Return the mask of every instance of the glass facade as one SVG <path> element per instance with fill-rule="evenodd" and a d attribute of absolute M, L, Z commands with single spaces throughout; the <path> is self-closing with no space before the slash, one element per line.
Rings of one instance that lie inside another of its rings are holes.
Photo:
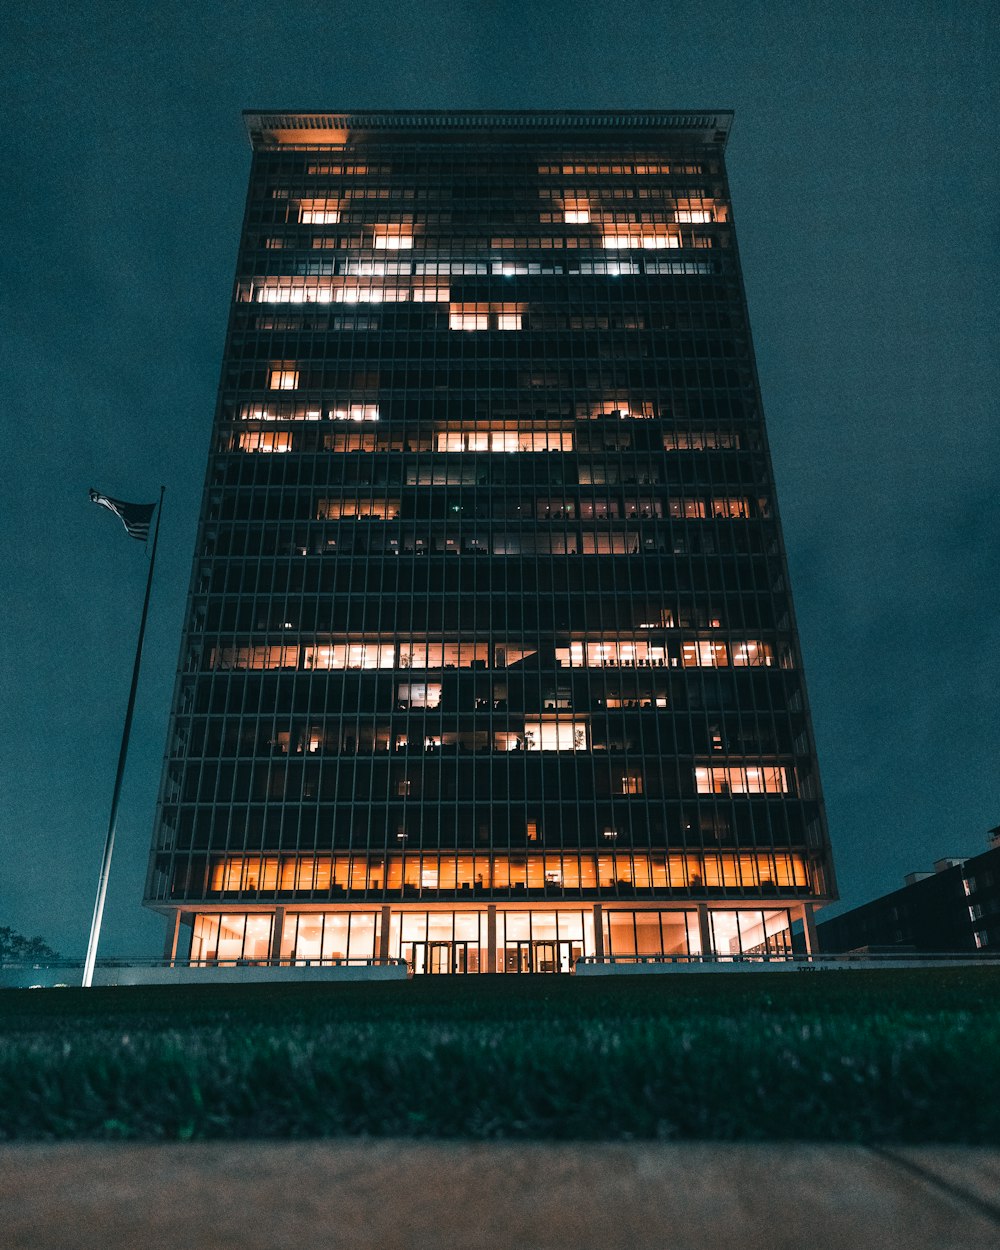
<path fill-rule="evenodd" d="M 415 972 L 569 971 L 579 957 L 781 955 L 792 925 L 836 893 L 723 163 L 729 114 L 253 114 L 247 114 L 253 162 L 145 901 L 168 917 L 168 950 L 206 961 L 268 958 L 306 962 L 405 957 Z"/>

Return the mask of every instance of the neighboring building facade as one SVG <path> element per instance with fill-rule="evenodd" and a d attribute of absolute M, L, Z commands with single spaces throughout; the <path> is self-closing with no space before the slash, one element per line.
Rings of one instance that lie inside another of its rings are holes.
<path fill-rule="evenodd" d="M 253 164 L 145 902 L 169 918 L 167 951 L 201 960 L 406 958 L 415 972 L 569 971 L 581 955 L 786 953 L 792 926 L 836 894 L 723 161 L 729 113 L 247 114 Z"/>
<path fill-rule="evenodd" d="M 909 874 L 905 887 L 816 925 L 820 951 L 827 953 L 839 953 L 874 947 L 889 948 L 896 946 L 923 952 L 960 952 L 979 951 L 1000 953 L 1000 844 L 986 852 L 966 860 L 947 859 L 936 862 L 934 872 Z"/>

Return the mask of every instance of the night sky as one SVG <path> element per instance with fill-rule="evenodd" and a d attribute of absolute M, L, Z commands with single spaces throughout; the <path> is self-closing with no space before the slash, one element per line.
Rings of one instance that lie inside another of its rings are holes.
<path fill-rule="evenodd" d="M 820 3 L 424 0 L 418 3 L 72 3 L 7 5 L 2 156 L 6 226 L 2 255 L 5 475 L 1 501 L 4 582 L 0 922 L 45 937 L 65 954 L 83 953 L 89 928 L 146 570 L 142 546 L 87 498 L 88 487 L 142 502 L 168 486 L 154 594 L 101 954 L 159 952 L 164 924 L 140 905 L 249 166 L 242 108 L 530 108 L 735 109 L 727 162 L 841 894 L 851 906 L 899 885 L 905 872 L 986 849 L 985 831 L 1000 821 L 998 679 L 998 296 L 997 27 L 992 3 L 903 0 Z"/>

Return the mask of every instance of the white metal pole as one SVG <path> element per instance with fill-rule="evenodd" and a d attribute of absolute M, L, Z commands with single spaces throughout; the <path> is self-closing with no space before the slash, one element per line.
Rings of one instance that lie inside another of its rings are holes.
<path fill-rule="evenodd" d="M 138 636 L 131 685 L 122 738 L 108 826 L 92 922 L 83 972 L 82 984 L 84 988 L 91 987 L 99 942 L 115 835 L 121 791 L 127 755 L 139 676 L 143 643 L 151 591 L 165 487 L 161 486 L 161 491 L 144 601 Z"/>

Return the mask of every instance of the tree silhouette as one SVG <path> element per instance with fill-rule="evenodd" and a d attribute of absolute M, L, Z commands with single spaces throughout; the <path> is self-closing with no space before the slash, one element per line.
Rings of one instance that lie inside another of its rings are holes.
<path fill-rule="evenodd" d="M 0 962 L 53 959 L 58 957 L 56 952 L 39 936 L 28 938 L 17 932 L 8 926 L 0 926 Z"/>

